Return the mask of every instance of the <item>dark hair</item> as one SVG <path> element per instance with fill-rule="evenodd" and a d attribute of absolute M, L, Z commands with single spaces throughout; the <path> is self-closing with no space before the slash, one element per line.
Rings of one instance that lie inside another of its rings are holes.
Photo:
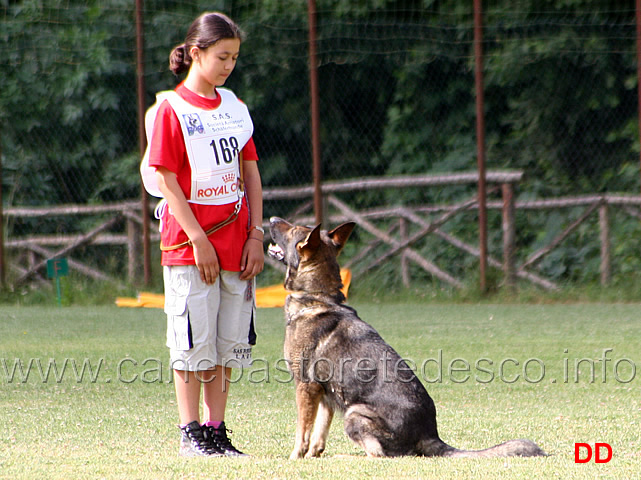
<path fill-rule="evenodd" d="M 236 39 L 243 40 L 244 34 L 238 26 L 230 18 L 223 14 L 218 12 L 208 12 L 200 15 L 190 26 L 184 43 L 175 47 L 170 54 L 169 59 L 169 67 L 172 72 L 177 75 L 188 70 L 191 65 L 192 61 L 189 51 L 194 46 L 205 49 L 224 39 Z"/>

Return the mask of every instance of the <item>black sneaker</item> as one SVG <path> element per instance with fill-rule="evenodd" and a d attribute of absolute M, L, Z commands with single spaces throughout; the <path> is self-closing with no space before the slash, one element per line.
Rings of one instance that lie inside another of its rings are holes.
<path fill-rule="evenodd" d="M 208 436 L 208 432 L 200 425 L 198 421 L 194 421 L 180 428 L 182 436 L 180 444 L 179 455 L 188 457 L 201 456 L 221 456 L 225 453 L 217 448 Z"/>
<path fill-rule="evenodd" d="M 246 457 L 248 455 L 240 451 L 233 446 L 226 432 L 233 433 L 231 430 L 227 430 L 223 421 L 218 428 L 211 426 L 204 426 L 207 436 L 211 443 L 215 445 L 219 452 L 226 456 L 235 457 L 239 457 L 241 456 Z"/>

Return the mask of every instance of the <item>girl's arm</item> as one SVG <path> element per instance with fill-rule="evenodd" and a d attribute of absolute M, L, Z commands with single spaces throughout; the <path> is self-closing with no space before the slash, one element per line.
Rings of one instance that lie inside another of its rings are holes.
<path fill-rule="evenodd" d="M 195 262 L 203 281 L 208 284 L 213 284 L 218 276 L 220 269 L 216 252 L 213 246 L 207 237 L 203 229 L 196 219 L 177 181 L 176 174 L 163 167 L 157 167 L 156 172 L 158 179 L 158 186 L 174 216 L 187 235 L 193 246 Z"/>
<path fill-rule="evenodd" d="M 249 206 L 250 212 L 250 228 L 253 226 L 262 226 L 263 213 L 262 186 L 261 179 L 257 163 L 257 161 L 249 160 L 244 162 L 244 172 L 245 192 Z M 241 259 L 241 269 L 240 280 L 250 280 L 262 271 L 264 266 L 263 235 L 259 230 L 251 229 L 247 240 L 244 247 Z"/>

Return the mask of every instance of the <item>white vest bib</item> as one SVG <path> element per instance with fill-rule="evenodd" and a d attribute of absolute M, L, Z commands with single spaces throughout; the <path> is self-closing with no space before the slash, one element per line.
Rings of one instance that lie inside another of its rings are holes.
<path fill-rule="evenodd" d="M 145 121 L 148 145 L 141 164 L 141 174 L 146 191 L 155 197 L 164 197 L 158 188 L 155 168 L 149 166 L 149 151 L 155 118 L 159 107 L 166 99 L 176 114 L 181 126 L 191 170 L 191 196 L 187 200 L 192 203 L 211 205 L 221 205 L 231 203 L 239 199 L 238 183 L 239 167 L 239 153 L 253 135 L 253 124 L 246 105 L 238 100 L 234 93 L 226 89 L 217 88 L 217 92 L 221 97 L 221 103 L 218 108 L 211 110 L 201 109 L 185 101 L 174 91 L 158 92 L 156 103 L 146 112 Z"/>

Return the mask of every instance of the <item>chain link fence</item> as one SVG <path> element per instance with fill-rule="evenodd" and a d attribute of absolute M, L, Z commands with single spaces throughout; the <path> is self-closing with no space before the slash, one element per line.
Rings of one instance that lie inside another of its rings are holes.
<path fill-rule="evenodd" d="M 562 2 L 502 1 L 484 2 L 484 56 L 487 169 L 524 172 L 516 186 L 516 257 L 522 263 L 564 233 L 584 210 L 584 206 L 532 208 L 533 202 L 561 197 L 619 195 L 629 199 L 610 210 L 608 237 L 612 245 L 612 281 L 626 284 L 639 270 L 639 208 L 633 199 L 640 190 L 635 12 L 629 2 L 593 2 L 589 7 Z M 0 101 L 2 176 L 5 235 L 9 243 L 37 235 L 58 235 L 89 230 L 97 219 L 11 214 L 13 208 L 76 204 L 91 205 L 135 200 L 140 197 L 136 83 L 135 2 L 111 0 L 98 2 L 0 2 L 0 55 L 5 66 Z M 322 176 L 326 182 L 367 177 L 414 176 L 476 170 L 475 108 L 472 3 L 434 2 L 318 1 L 318 68 L 320 89 Z M 265 189 L 309 185 L 312 179 L 307 12 L 305 1 L 191 1 L 148 1 L 144 3 L 144 74 L 147 106 L 153 104 L 155 92 L 172 88 L 180 81 L 167 70 L 168 52 L 183 40 L 189 23 L 204 10 L 226 11 L 247 33 L 237 68 L 227 84 L 250 106 Z M 595 214 L 569 232 L 557 248 L 535 265 L 536 272 L 563 285 L 599 283 L 603 249 L 599 241 L 599 219 Z M 431 222 L 447 208 L 476 195 L 475 183 L 437 186 L 357 190 L 335 196 L 362 213 L 393 206 L 413 209 Z M 413 245 L 421 256 L 471 284 L 477 280 L 478 258 L 432 235 Z M 444 284 L 412 261 L 402 276 L 397 263 L 362 269 L 376 290 L 402 287 L 405 274 L 419 287 Z M 470 246 L 478 243 L 477 213 L 473 207 L 449 221 L 441 230 Z M 88 261 L 121 276 L 127 261 L 115 245 L 111 251 L 87 252 Z M 305 218 L 307 198 L 266 200 L 264 214 L 291 217 L 296 210 Z M 489 254 L 497 259 L 503 255 L 501 208 L 489 209 Z M 370 244 L 372 256 L 378 256 L 375 235 L 361 228 L 348 259 Z M 400 235 L 398 219 L 378 218 L 380 229 Z M 5 254 L 11 262 L 18 250 L 12 247 Z M 421 229 L 412 221 L 407 236 Z M 489 201 L 501 201 L 500 195 L 492 193 Z M 345 216 L 328 204 L 329 213 Z"/>

